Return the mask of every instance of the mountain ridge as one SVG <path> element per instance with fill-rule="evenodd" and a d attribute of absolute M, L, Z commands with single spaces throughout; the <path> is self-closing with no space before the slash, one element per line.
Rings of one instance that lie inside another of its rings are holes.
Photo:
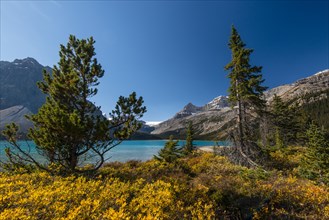
<path fill-rule="evenodd" d="M 220 95 L 220 96 L 214 98 L 214 99 L 207 103 L 203 106 L 196 106 L 190 102 L 186 105 L 184 106 L 182 110 L 176 113 L 173 118 L 179 119 L 180 118 L 186 117 L 194 114 L 206 111 L 219 110 L 223 108 L 229 107 L 228 96 L 224 96 Z"/>
<path fill-rule="evenodd" d="M 227 96 L 217 96 L 213 101 L 220 97 L 225 97 L 224 105 L 219 108 L 205 108 L 209 103 L 206 104 L 202 107 L 194 107 L 200 110 L 196 112 L 188 112 L 186 106 L 179 112 L 175 114 L 175 116 L 159 124 L 151 133 L 166 138 L 170 135 L 174 135 L 177 138 L 184 138 L 186 126 L 190 120 L 194 125 L 196 131 L 194 136 L 198 139 L 208 138 L 215 139 L 223 139 L 227 135 L 227 131 L 231 128 L 234 123 L 233 120 L 236 114 L 234 113 L 235 109 L 229 107 L 228 99 Z M 274 95 L 280 96 L 283 100 L 303 104 L 304 96 L 311 93 L 320 93 L 329 88 L 329 69 L 326 69 L 305 78 L 300 79 L 292 83 L 279 86 L 265 91 L 264 96 L 269 104 L 273 99 Z M 326 93 L 323 93 L 323 97 L 326 97 Z M 187 106 L 191 107 L 191 102 Z M 313 99 L 319 99 L 318 96 Z M 180 117 L 176 117 L 178 113 Z"/>
<path fill-rule="evenodd" d="M 22 59 L 16 59 L 12 62 L 4 61 L 0 61 L 0 111 L 10 107 L 18 105 L 22 105 L 28 108 L 32 113 L 36 113 L 39 108 L 45 101 L 45 94 L 42 93 L 36 85 L 36 81 L 37 82 L 42 80 L 42 75 L 43 69 L 50 72 L 51 68 L 47 66 L 43 66 L 33 58 L 30 57 Z"/>

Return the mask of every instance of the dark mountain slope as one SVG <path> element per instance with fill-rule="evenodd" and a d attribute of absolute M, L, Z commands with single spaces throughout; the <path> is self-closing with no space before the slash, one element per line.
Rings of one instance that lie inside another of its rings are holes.
<path fill-rule="evenodd" d="M 26 58 L 21 60 L 17 59 L 12 62 L 0 61 L 0 110 L 8 108 L 19 105 L 23 106 L 30 110 L 32 113 L 36 113 L 39 107 L 43 104 L 45 100 L 45 96 L 39 89 L 35 83 L 42 80 L 42 72 L 44 68 L 48 71 L 52 71 L 50 67 L 45 67 L 38 63 L 35 59 L 31 58 Z"/>

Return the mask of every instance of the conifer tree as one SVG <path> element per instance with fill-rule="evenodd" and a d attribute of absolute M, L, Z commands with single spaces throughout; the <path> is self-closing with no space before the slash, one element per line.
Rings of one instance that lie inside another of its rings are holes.
<path fill-rule="evenodd" d="M 300 130 L 300 125 L 299 118 L 301 117 L 298 110 L 296 106 L 290 106 L 282 100 L 279 96 L 275 95 L 273 99 L 272 108 L 271 115 L 272 113 L 272 122 L 274 126 L 274 129 L 276 133 L 276 143 L 277 141 L 281 142 L 282 146 L 293 143 L 296 143 L 297 139 L 297 134 Z"/>
<path fill-rule="evenodd" d="M 111 121 L 97 113 L 100 109 L 88 100 L 97 94 L 97 86 L 100 78 L 104 75 L 104 71 L 95 57 L 94 38 L 80 40 L 71 35 L 66 46 L 60 45 L 60 59 L 58 66 L 54 65 L 52 73 L 44 71 L 43 76 L 43 81 L 39 82 L 38 86 L 47 96 L 45 104 L 39 109 L 38 113 L 27 117 L 33 123 L 34 127 L 29 130 L 28 137 L 35 142 L 38 152 L 46 158 L 49 163 L 60 165 L 68 173 L 83 172 L 79 167 L 86 159 L 95 162 L 93 167 L 89 171 L 97 170 L 105 161 L 107 152 L 127 138 L 142 126 L 137 121 L 147 109 L 143 105 L 143 101 L 142 97 L 137 98 L 136 93 L 132 93 L 129 97 L 120 97 L 115 108 L 110 115 Z M 23 161 L 36 164 L 40 168 L 47 169 L 46 167 L 36 162 L 28 152 L 24 152 L 17 143 L 14 138 L 17 131 L 17 126 L 12 125 L 4 132 L 15 149 L 8 151 L 11 156 L 12 161 Z"/>
<path fill-rule="evenodd" d="M 276 128 L 275 131 L 275 147 L 278 149 L 282 149 L 285 145 L 283 140 L 282 135 L 279 128 Z"/>
<path fill-rule="evenodd" d="M 182 157 L 182 149 L 178 147 L 178 140 L 173 140 L 173 136 L 171 135 L 169 138 L 169 139 L 165 144 L 164 148 L 163 148 L 159 151 L 158 156 L 154 155 L 154 158 L 157 160 L 164 162 L 171 163 L 175 162 L 178 158 Z"/>
<path fill-rule="evenodd" d="M 261 71 L 263 67 L 250 65 L 250 56 L 253 50 L 245 47 L 246 46 L 234 26 L 232 26 L 231 37 L 228 45 L 232 53 L 232 61 L 225 66 L 225 70 L 229 71 L 228 78 L 230 78 L 229 96 L 229 100 L 232 104 L 237 106 L 237 135 L 235 135 L 234 141 L 241 156 L 245 158 L 250 165 L 256 165 L 245 152 L 250 151 L 249 146 L 247 146 L 248 139 L 251 138 L 249 125 L 250 119 L 254 113 L 260 114 L 265 107 L 266 103 L 262 97 L 266 87 L 262 86 L 263 81 Z"/>
<path fill-rule="evenodd" d="M 323 130 L 319 128 L 316 124 L 311 124 L 310 128 L 307 131 L 308 142 L 306 154 L 302 160 L 301 168 L 300 170 L 302 175 L 310 179 L 329 184 L 329 143 L 328 138 Z"/>
<path fill-rule="evenodd" d="M 275 134 L 275 144 L 278 148 L 282 148 L 285 144 L 287 142 L 285 142 L 283 137 L 284 133 L 284 129 L 285 130 L 288 128 L 287 123 L 289 123 L 290 117 L 291 115 L 289 110 L 289 106 L 284 102 L 283 102 L 281 98 L 275 94 L 273 99 L 272 110 L 272 120 L 271 120 L 274 126 Z"/>
<path fill-rule="evenodd" d="M 193 144 L 193 134 L 194 136 L 193 126 L 192 122 L 189 122 L 187 126 L 186 133 L 187 131 L 186 141 L 185 145 L 183 149 L 184 153 L 186 154 L 190 154 L 195 148 L 195 146 Z"/>

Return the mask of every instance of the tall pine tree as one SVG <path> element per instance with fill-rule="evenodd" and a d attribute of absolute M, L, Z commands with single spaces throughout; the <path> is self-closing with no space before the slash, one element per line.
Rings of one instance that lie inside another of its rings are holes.
<path fill-rule="evenodd" d="M 232 25 L 231 36 L 228 44 L 232 54 L 232 61 L 225 66 L 225 70 L 229 71 L 228 78 L 230 78 L 229 96 L 229 100 L 232 104 L 237 106 L 237 133 L 234 138 L 234 141 L 241 156 L 247 160 L 250 165 L 256 165 L 256 163 L 252 160 L 248 154 L 251 150 L 247 143 L 251 137 L 251 130 L 248 126 L 251 121 L 251 117 L 256 114 L 260 114 L 265 107 L 266 102 L 262 97 L 266 87 L 262 86 L 263 81 L 261 71 L 263 67 L 250 65 L 250 56 L 253 50 L 245 47 L 246 46 L 234 26 Z"/>
<path fill-rule="evenodd" d="M 298 109 L 295 105 L 289 107 L 288 103 L 284 102 L 279 96 L 275 95 L 272 103 L 271 120 L 273 124 L 274 129 L 276 133 L 276 142 L 281 142 L 280 144 L 276 143 L 276 145 L 280 145 L 285 146 L 289 144 L 293 144 L 297 142 L 297 135 L 301 129 L 301 124 L 300 120 L 301 116 Z"/>
<path fill-rule="evenodd" d="M 60 45 L 60 59 L 58 66 L 54 66 L 52 73 L 44 72 L 44 77 L 43 81 L 38 83 L 39 89 L 48 96 L 45 103 L 39 110 L 38 113 L 27 117 L 33 123 L 34 127 L 30 129 L 28 136 L 35 142 L 38 152 L 44 156 L 50 163 L 60 165 L 66 173 L 70 173 L 83 172 L 79 167 L 86 159 L 94 162 L 94 166 L 89 171 L 97 170 L 105 161 L 107 152 L 127 138 L 142 126 L 136 120 L 142 116 L 146 109 L 143 105 L 143 101 L 142 97 L 136 97 L 136 93 L 132 93 L 128 98 L 120 97 L 114 111 L 110 114 L 111 120 L 107 119 L 98 113 L 100 109 L 88 100 L 97 94 L 97 90 L 98 80 L 104 75 L 104 71 L 95 57 L 94 38 L 80 40 L 71 35 L 66 46 Z M 12 143 L 13 149 L 7 151 L 12 162 L 22 164 L 22 161 L 35 164 L 39 167 L 47 170 L 46 166 L 40 164 L 27 152 L 23 151 L 21 147 L 15 141 L 14 136 L 17 131 L 17 126 L 11 124 L 5 132 L 6 135 Z"/>
<path fill-rule="evenodd" d="M 186 155 L 191 153 L 195 148 L 195 146 L 193 144 L 193 134 L 194 136 L 193 126 L 192 122 L 189 122 L 187 126 L 186 133 L 187 137 L 186 135 L 186 142 L 184 148 L 183 146 L 183 150 Z"/>

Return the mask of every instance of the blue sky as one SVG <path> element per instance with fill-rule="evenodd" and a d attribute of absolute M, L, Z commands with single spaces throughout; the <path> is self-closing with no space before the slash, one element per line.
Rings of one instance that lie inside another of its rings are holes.
<path fill-rule="evenodd" d="M 229 84 L 224 67 L 230 60 L 231 55 L 227 45 L 230 34 L 231 25 L 234 24 L 247 46 L 254 49 L 251 62 L 255 65 L 263 65 L 264 84 L 270 88 L 297 80 L 328 68 L 329 64 L 329 5 L 328 1 L 158 1 L 1 1 L 1 60 L 12 61 L 17 58 L 33 57 L 43 65 L 54 66 L 59 60 L 58 52 L 60 44 L 66 44 L 69 35 L 73 34 L 80 38 L 93 36 L 96 41 L 96 57 L 105 70 L 105 76 L 100 80 L 99 93 L 92 100 L 106 113 L 111 112 L 119 95 L 127 95 L 134 91 L 143 96 L 148 110 L 144 117 L 145 121 L 159 121 L 168 119 L 189 102 L 199 105 L 203 105 L 219 95 L 226 95 Z"/>

